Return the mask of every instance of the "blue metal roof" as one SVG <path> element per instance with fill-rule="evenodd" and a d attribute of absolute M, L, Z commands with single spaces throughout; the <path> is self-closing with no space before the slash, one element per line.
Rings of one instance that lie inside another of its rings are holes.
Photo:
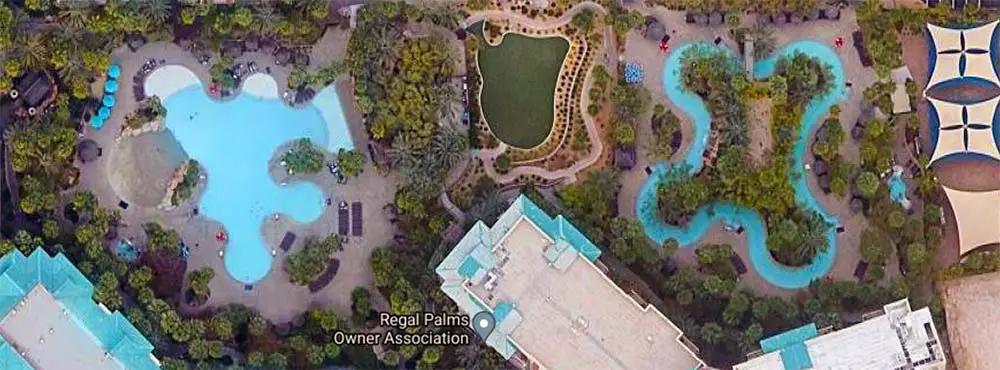
<path fill-rule="evenodd" d="M 0 258 L 0 312 L 6 313 L 32 289 L 40 284 L 59 301 L 74 318 L 81 327 L 91 334 L 100 347 L 112 354 L 126 368 L 132 370 L 143 370 L 160 369 L 151 354 L 153 346 L 120 312 L 110 313 L 97 304 L 92 298 L 94 290 L 93 284 L 61 253 L 53 257 L 48 255 L 43 249 L 39 248 L 26 257 L 17 249 Z M 8 358 L 7 349 L 20 359 L 7 342 L 0 337 L 0 369 L 18 369 L 17 365 L 7 365 L 17 362 Z"/>
<path fill-rule="evenodd" d="M 780 351 L 780 355 L 783 363 L 786 370 L 800 370 L 807 369 L 812 367 L 811 359 L 806 346 L 805 341 L 818 336 L 818 331 L 814 322 L 767 338 L 760 341 L 761 349 L 766 353 Z"/>
<path fill-rule="evenodd" d="M 459 266 L 458 271 L 459 275 L 467 279 L 471 279 L 480 268 L 480 264 L 471 256 L 466 256 L 461 265 Z"/>

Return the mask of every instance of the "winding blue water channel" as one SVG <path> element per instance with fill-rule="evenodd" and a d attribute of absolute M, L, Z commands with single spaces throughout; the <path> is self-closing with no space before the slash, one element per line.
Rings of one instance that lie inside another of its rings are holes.
<path fill-rule="evenodd" d="M 793 148 L 793 159 L 791 179 L 797 201 L 803 208 L 815 211 L 833 226 L 826 233 L 828 249 L 815 257 L 809 265 L 793 268 L 781 265 L 772 258 L 766 246 L 766 228 L 762 217 L 755 210 L 728 202 L 714 202 L 701 206 L 685 228 L 667 224 L 657 214 L 656 190 L 662 178 L 674 164 L 665 161 L 657 164 L 637 195 L 636 212 L 647 236 L 659 244 L 670 238 L 676 239 L 683 248 L 696 244 L 716 221 L 721 221 L 729 225 L 744 226 L 752 265 L 765 280 L 778 287 L 789 289 L 805 287 L 812 281 L 825 275 L 832 265 L 836 254 L 836 225 L 840 224 L 838 219 L 825 210 L 809 189 L 806 177 L 801 174 L 809 135 L 831 106 L 846 98 L 844 71 L 839 58 L 834 50 L 819 42 L 806 40 L 788 44 L 767 59 L 757 62 L 753 72 L 754 78 L 763 79 L 773 74 L 778 59 L 799 52 L 815 57 L 831 66 L 835 82 L 832 90 L 811 100 L 803 114 L 799 137 Z M 667 97 L 690 117 L 694 127 L 694 141 L 680 164 L 687 165 L 692 175 L 698 173 L 703 165 L 703 156 L 711 129 L 711 116 L 703 100 L 695 94 L 684 90 L 680 81 L 681 57 L 685 51 L 699 44 L 686 44 L 676 48 L 666 58 L 662 78 Z"/>

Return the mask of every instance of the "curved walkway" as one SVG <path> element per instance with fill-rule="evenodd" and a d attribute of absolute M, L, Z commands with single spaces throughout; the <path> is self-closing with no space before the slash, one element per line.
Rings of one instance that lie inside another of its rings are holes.
<path fill-rule="evenodd" d="M 504 184 L 511 183 L 521 176 L 537 176 L 547 180 L 568 179 L 575 180 L 575 174 L 595 163 L 600 159 L 603 149 L 603 144 L 600 131 L 597 127 L 595 120 L 587 114 L 583 114 L 583 119 L 591 144 L 590 151 L 586 157 L 577 161 L 570 167 L 553 171 L 542 167 L 528 165 L 515 167 L 508 172 L 503 174 L 498 173 L 492 165 L 497 157 L 507 149 L 506 145 L 502 143 L 496 148 L 490 149 L 481 149 L 474 155 L 483 160 L 486 174 L 497 183 Z M 518 14 L 500 10 L 487 10 L 476 12 L 465 19 L 466 24 L 472 24 L 487 19 L 496 19 L 500 18 L 516 22 L 532 28 L 554 28 L 567 24 L 575 14 L 585 9 L 591 10 L 601 14 L 606 13 L 605 9 L 597 3 L 587 1 L 578 4 L 556 19 L 541 21 Z M 585 112 L 590 102 L 589 94 L 581 93 L 579 112 Z M 589 91 L 593 83 L 590 71 L 584 71 L 586 75 L 581 92 Z"/>
<path fill-rule="evenodd" d="M 827 214 L 809 189 L 805 175 L 792 179 L 797 201 L 805 207 L 821 214 L 832 226 L 827 232 L 828 249 L 814 259 L 810 265 L 794 269 L 783 266 L 774 261 L 766 246 L 766 227 L 759 214 L 753 210 L 723 202 L 713 203 L 700 208 L 686 230 L 666 223 L 656 214 L 656 189 L 662 177 L 670 168 L 669 163 L 659 163 L 641 188 L 636 203 L 636 213 L 648 236 L 660 245 L 668 238 L 675 238 L 683 245 L 690 245 L 700 240 L 711 225 L 720 220 L 728 224 L 744 226 L 748 232 L 750 258 L 755 268 L 768 282 L 781 288 L 792 289 L 805 287 L 812 281 L 825 275 L 832 265 L 836 254 L 836 233 L 834 229 L 840 223 L 837 219 Z M 833 104 L 843 100 L 845 96 L 843 67 L 837 54 L 824 45 L 811 41 L 801 41 L 787 45 L 769 59 L 760 62 L 754 72 L 756 78 L 765 78 L 773 74 L 774 59 L 799 51 L 816 57 L 832 65 L 835 78 L 834 87 L 832 91 L 811 101 L 802 117 L 802 125 L 793 152 L 793 172 L 802 167 L 806 144 L 814 127 Z M 683 110 L 694 122 L 696 137 L 683 162 L 688 165 L 692 174 L 698 172 L 702 165 L 702 157 L 711 123 L 710 115 L 703 101 L 695 95 L 681 90 L 679 81 L 680 55 L 694 44 L 687 44 L 673 50 L 665 62 L 663 73 L 664 88 L 671 101 Z"/>

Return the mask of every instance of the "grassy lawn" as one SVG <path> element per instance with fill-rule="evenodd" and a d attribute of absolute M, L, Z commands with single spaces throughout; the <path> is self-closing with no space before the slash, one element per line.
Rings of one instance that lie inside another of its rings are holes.
<path fill-rule="evenodd" d="M 484 79 L 482 97 L 483 113 L 491 129 L 500 140 L 515 147 L 530 148 L 542 143 L 548 135 L 553 125 L 555 86 L 561 65 L 568 51 L 569 45 L 567 41 L 558 37 L 539 39 L 507 33 L 499 47 L 491 47 L 482 42 L 478 57 L 480 69 Z"/>

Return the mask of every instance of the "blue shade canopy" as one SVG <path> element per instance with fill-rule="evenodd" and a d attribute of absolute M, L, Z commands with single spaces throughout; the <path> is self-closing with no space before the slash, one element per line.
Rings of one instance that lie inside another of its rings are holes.
<path fill-rule="evenodd" d="M 110 117 L 110 109 L 107 107 L 103 107 L 99 109 L 98 113 L 98 117 L 103 120 L 104 120 Z"/>
<path fill-rule="evenodd" d="M 114 64 L 109 67 L 108 74 L 109 77 L 117 79 L 120 75 L 121 73 L 120 66 L 116 64 Z"/>
<path fill-rule="evenodd" d="M 90 120 L 90 124 L 93 128 L 98 129 L 102 128 L 105 123 L 105 119 L 100 118 L 100 116 L 92 116 Z"/>
<path fill-rule="evenodd" d="M 108 80 L 105 84 L 105 92 L 110 93 L 115 93 L 118 89 L 118 82 L 115 80 Z"/>
<path fill-rule="evenodd" d="M 114 106 L 116 101 L 112 95 L 105 95 L 103 99 L 103 105 L 106 107 L 112 107 Z"/>

